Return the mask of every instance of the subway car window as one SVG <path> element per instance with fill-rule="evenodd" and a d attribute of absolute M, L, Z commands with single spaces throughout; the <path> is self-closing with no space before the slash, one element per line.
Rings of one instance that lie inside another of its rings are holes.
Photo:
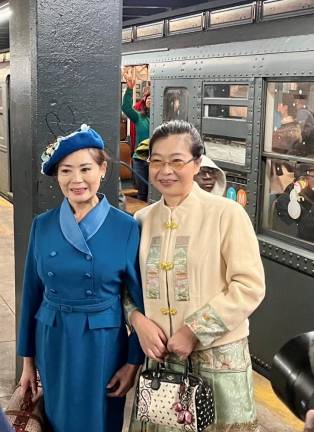
<path fill-rule="evenodd" d="M 203 134 L 203 138 L 206 152 L 206 155 L 213 159 L 239 165 L 245 165 L 246 155 L 246 140 L 237 138 L 228 137 Z"/>
<path fill-rule="evenodd" d="M 221 97 L 230 98 L 239 98 L 248 99 L 248 85 L 228 84 L 208 84 L 204 86 L 204 97 L 215 98 L 223 98 Z"/>
<path fill-rule="evenodd" d="M 268 157 L 266 161 L 264 202 L 263 211 L 263 228 L 297 239 L 307 242 L 314 246 L 314 159 L 312 163 L 298 162 L 294 160 L 282 160 Z"/>
<path fill-rule="evenodd" d="M 208 105 L 204 105 L 204 117 L 212 117 L 225 118 L 242 119 L 246 119 L 247 117 L 247 107 L 238 106 L 224 105 L 217 105 L 212 104 Z"/>
<path fill-rule="evenodd" d="M 248 132 L 248 101 L 249 85 L 245 84 L 205 83 L 203 87 L 203 98 L 202 133 L 207 155 L 214 160 L 242 166 L 246 165 L 246 152 Z"/>
<path fill-rule="evenodd" d="M 188 101 L 189 97 L 188 90 L 182 87 L 177 88 L 166 88 L 164 92 L 163 111 L 163 121 L 178 120 L 183 120 L 188 121 Z"/>
<path fill-rule="evenodd" d="M 314 157 L 314 82 L 269 82 L 267 88 L 265 140 L 265 151 L 304 157 Z"/>

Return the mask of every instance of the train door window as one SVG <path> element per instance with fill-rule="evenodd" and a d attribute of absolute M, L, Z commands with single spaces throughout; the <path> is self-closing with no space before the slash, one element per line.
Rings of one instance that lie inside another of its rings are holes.
<path fill-rule="evenodd" d="M 203 87 L 203 95 L 202 106 L 203 110 L 202 129 L 202 134 L 206 150 L 206 154 L 213 159 L 230 164 L 244 167 L 246 163 L 246 152 L 248 132 L 248 102 L 249 84 L 236 84 L 206 83 Z"/>
<path fill-rule="evenodd" d="M 314 105 L 314 82 L 269 82 L 267 86 L 265 132 L 263 157 L 265 162 L 264 195 L 263 203 L 262 224 L 263 231 L 270 231 L 276 237 L 284 237 L 290 239 L 293 244 L 302 242 L 303 246 L 314 249 L 314 117 L 313 113 Z"/>
<path fill-rule="evenodd" d="M 163 121 L 178 120 L 183 120 L 188 121 L 188 104 L 189 94 L 187 89 L 183 87 L 170 87 L 165 89 L 164 93 L 163 106 Z"/>

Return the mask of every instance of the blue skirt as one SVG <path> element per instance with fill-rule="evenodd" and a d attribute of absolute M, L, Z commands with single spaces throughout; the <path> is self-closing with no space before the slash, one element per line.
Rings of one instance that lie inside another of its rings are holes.
<path fill-rule="evenodd" d="M 127 362 L 128 335 L 125 325 L 110 326 L 98 325 L 90 326 L 86 313 L 80 312 L 71 313 L 58 311 L 52 320 L 47 310 L 37 316 L 36 335 L 36 363 L 43 386 L 46 415 L 53 432 L 121 432 L 123 423 L 123 414 L 125 402 L 125 398 L 108 398 L 106 386 L 117 370 Z"/>

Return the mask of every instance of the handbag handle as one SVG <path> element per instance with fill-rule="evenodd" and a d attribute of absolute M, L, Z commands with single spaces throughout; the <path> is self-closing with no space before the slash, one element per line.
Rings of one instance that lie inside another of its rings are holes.
<path fill-rule="evenodd" d="M 187 377 L 188 375 L 193 373 L 192 361 L 190 356 L 187 356 L 189 357 L 185 360 L 184 367 L 184 377 Z M 157 376 L 159 374 L 161 369 L 166 367 L 164 362 L 156 362 L 155 368 L 155 372 Z M 148 369 L 148 357 L 146 357 L 146 369 Z"/>
<path fill-rule="evenodd" d="M 33 405 L 32 396 L 32 392 L 31 388 L 28 388 L 26 391 L 20 406 L 21 411 L 30 412 L 33 410 L 34 403 Z"/>

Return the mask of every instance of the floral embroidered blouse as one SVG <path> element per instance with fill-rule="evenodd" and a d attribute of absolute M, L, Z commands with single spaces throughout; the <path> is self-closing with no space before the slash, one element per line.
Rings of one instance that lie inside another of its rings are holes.
<path fill-rule="evenodd" d="M 264 274 L 257 240 L 250 220 L 244 209 L 236 202 L 205 192 L 194 182 L 193 190 L 185 200 L 173 210 L 166 206 L 163 199 L 137 212 L 135 216 L 142 228 L 140 251 L 140 264 L 146 315 L 160 326 L 168 337 L 184 325 L 188 325 L 198 338 L 199 343 L 196 349 L 201 349 L 233 342 L 247 336 L 249 332 L 248 318 L 263 299 L 265 291 Z"/>

